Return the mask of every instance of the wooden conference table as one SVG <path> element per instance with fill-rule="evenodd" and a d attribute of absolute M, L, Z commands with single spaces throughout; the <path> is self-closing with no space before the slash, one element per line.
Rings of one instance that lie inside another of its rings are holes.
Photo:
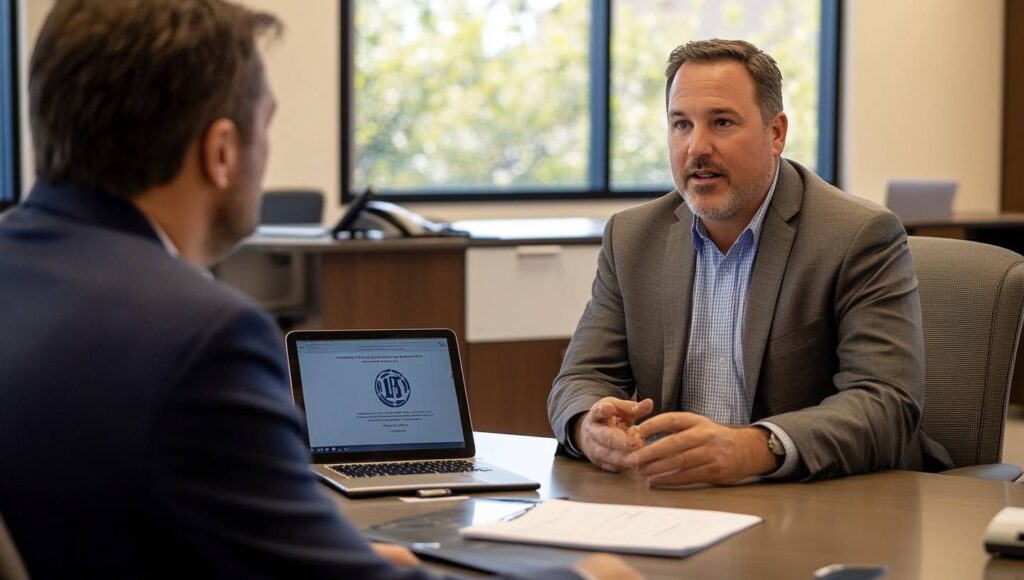
<path fill-rule="evenodd" d="M 477 454 L 487 460 L 541 482 L 540 497 L 569 496 L 572 500 L 721 510 L 761 516 L 763 523 L 687 558 L 628 556 L 628 561 L 650 578 L 809 579 L 818 568 L 833 563 L 885 564 L 890 568 L 886 579 L 1024 579 L 1024 562 L 989 557 L 983 547 L 983 533 L 989 520 L 1004 506 L 1024 506 L 1024 485 L 914 472 L 888 471 L 808 484 L 762 483 L 742 486 L 694 489 L 649 489 L 637 475 L 605 473 L 585 462 L 553 456 L 556 441 L 547 438 L 477 433 Z M 341 510 L 360 527 L 451 507 L 453 502 L 407 503 L 391 498 L 349 500 L 337 494 Z M 536 497 L 534 492 L 502 494 Z"/>

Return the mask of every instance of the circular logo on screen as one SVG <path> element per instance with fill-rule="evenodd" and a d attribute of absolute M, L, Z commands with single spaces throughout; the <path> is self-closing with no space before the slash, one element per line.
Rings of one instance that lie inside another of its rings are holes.
<path fill-rule="evenodd" d="M 398 371 L 391 369 L 386 369 L 378 374 L 375 380 L 375 391 L 379 399 L 386 405 L 392 407 L 400 407 L 408 402 L 411 392 L 409 381 Z"/>

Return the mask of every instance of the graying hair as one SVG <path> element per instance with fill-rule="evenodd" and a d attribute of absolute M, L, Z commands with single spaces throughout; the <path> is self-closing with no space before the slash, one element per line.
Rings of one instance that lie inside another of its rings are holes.
<path fill-rule="evenodd" d="M 782 76 L 775 60 L 752 44 L 742 40 L 709 39 L 689 42 L 674 49 L 669 56 L 666 71 L 666 106 L 667 108 L 670 89 L 678 71 L 685 62 L 710 63 L 731 60 L 743 64 L 751 76 L 755 86 L 755 96 L 760 108 L 764 126 L 769 126 L 779 112 L 783 112 L 782 85 Z"/>

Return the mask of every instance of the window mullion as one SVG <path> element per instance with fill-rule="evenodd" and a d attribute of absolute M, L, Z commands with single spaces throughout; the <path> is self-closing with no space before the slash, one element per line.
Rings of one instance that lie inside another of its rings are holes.
<path fill-rule="evenodd" d="M 354 122 L 354 109 L 356 100 L 354 91 L 355 49 L 355 0 L 343 0 L 340 5 L 340 71 L 339 134 L 340 146 L 339 157 L 340 199 L 342 204 L 349 203 L 353 198 L 351 188 L 355 151 Z"/>
<path fill-rule="evenodd" d="M 840 52 L 840 23 L 841 11 L 840 0 L 822 0 L 820 29 L 818 107 L 818 137 L 816 173 L 828 182 L 839 185 L 838 162 L 838 116 L 840 88 L 839 84 Z"/>
<path fill-rule="evenodd" d="M 20 196 L 18 178 L 17 132 L 18 122 L 17 110 L 16 67 L 15 56 L 17 52 L 15 44 L 15 10 L 14 1 L 0 0 L 0 96 L 0 171 L 0 210 L 16 202 Z"/>
<path fill-rule="evenodd" d="M 592 0 L 590 43 L 590 145 L 588 185 L 590 190 L 604 192 L 610 190 L 609 160 L 610 148 L 610 84 L 611 62 L 612 0 Z"/>

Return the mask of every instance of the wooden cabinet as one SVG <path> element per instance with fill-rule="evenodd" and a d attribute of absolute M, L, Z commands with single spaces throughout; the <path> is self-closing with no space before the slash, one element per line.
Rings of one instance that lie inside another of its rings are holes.
<path fill-rule="evenodd" d="M 1003 142 L 1001 210 L 1005 211 L 1020 212 L 1024 211 L 1024 136 L 1024 109 L 1019 105 L 1024 99 L 1024 3 L 1017 0 L 1006 0 L 1005 9 L 1004 54 Z"/>
<path fill-rule="evenodd" d="M 552 245 L 524 245 L 505 247 L 469 248 L 466 259 L 466 340 L 471 343 L 561 339 L 571 337 L 580 316 L 589 299 L 596 268 L 599 245 Z"/>
<path fill-rule="evenodd" d="M 546 411 L 547 397 L 576 324 L 589 297 L 596 264 L 599 238 L 588 244 L 536 244 L 478 247 L 456 241 L 417 244 L 391 241 L 390 246 L 365 244 L 362 251 L 320 251 L 319 260 L 318 300 L 320 316 L 314 327 L 351 329 L 441 327 L 453 329 L 460 338 L 460 350 L 475 430 L 528 435 L 551 436 Z"/>
<path fill-rule="evenodd" d="M 556 340 L 478 343 L 468 344 L 467 390 L 475 429 L 485 431 L 551 437 L 552 433 L 547 417 L 546 404 L 552 381 L 558 373 L 569 339 Z"/>
<path fill-rule="evenodd" d="M 322 254 L 320 296 L 323 329 L 450 328 L 460 337 L 460 351 L 465 353 L 464 262 L 464 249 L 438 249 L 425 251 L 332 252 Z"/>
<path fill-rule="evenodd" d="M 468 386 L 475 428 L 504 433 L 551 436 L 546 410 L 546 403 L 551 384 L 558 372 L 572 333 L 589 298 L 600 246 L 546 244 L 502 247 L 469 248 L 466 259 L 466 340 L 468 344 Z"/>

